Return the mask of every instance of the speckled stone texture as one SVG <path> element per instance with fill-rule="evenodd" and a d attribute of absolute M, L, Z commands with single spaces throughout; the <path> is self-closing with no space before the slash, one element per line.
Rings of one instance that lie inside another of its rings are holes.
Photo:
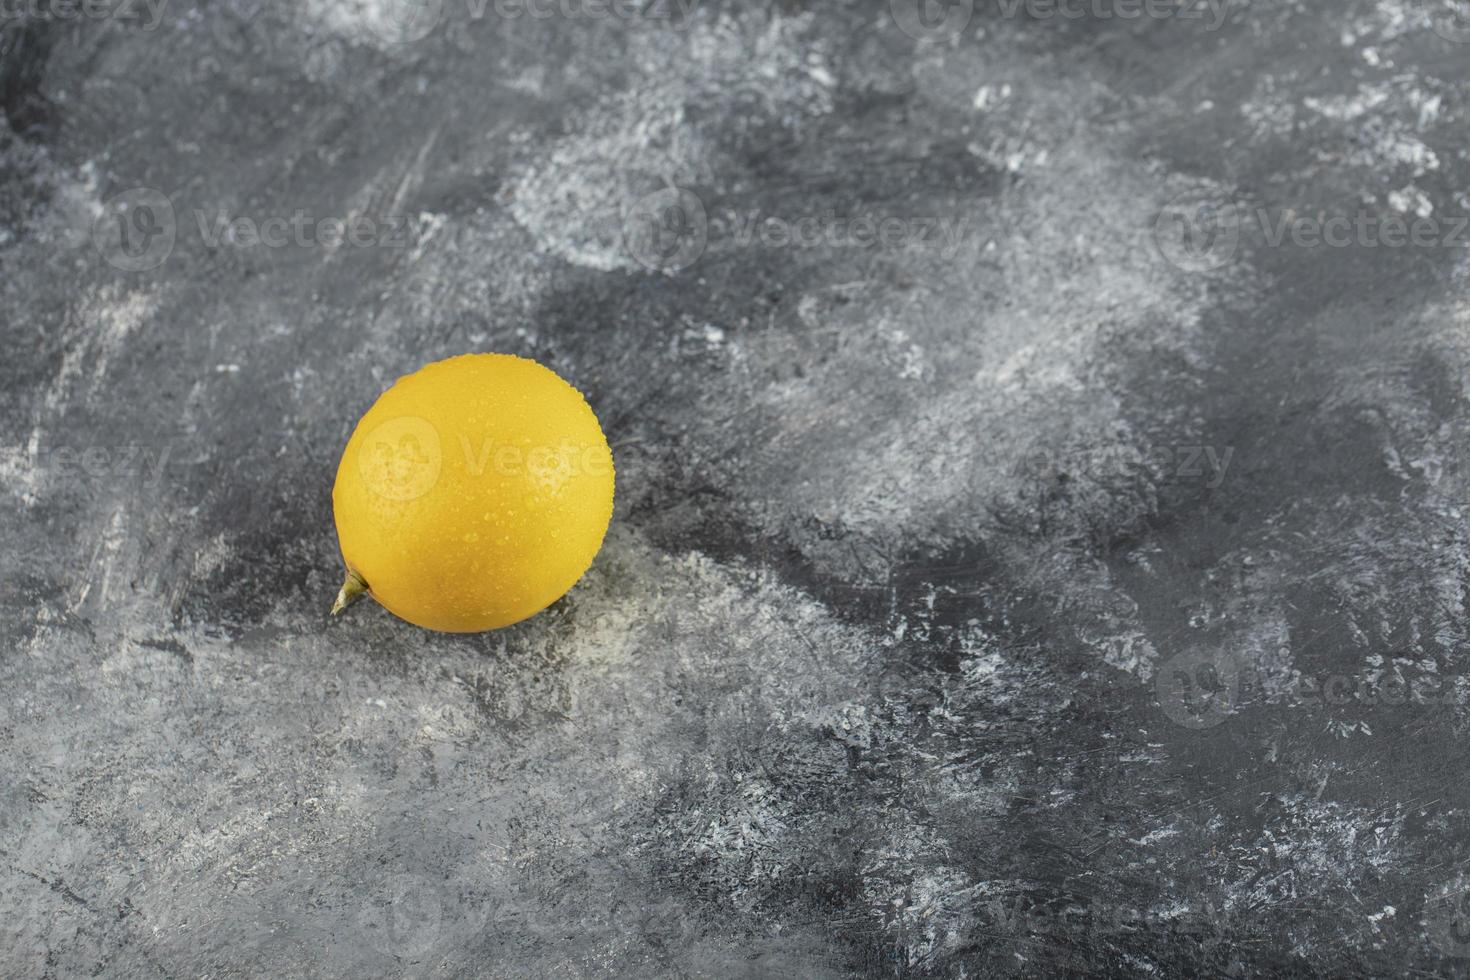
<path fill-rule="evenodd" d="M 259 0 L 74 8 L 47 0 L 0 30 L 0 976 L 26 977 L 824 977 L 1470 975 L 1470 699 L 1464 451 L 1469 443 L 1470 22 L 1450 0 L 1150 4 L 1133 0 L 605 5 L 435 0 Z M 583 582 L 547 613 L 497 634 L 444 637 L 409 627 L 370 603 L 327 617 L 340 577 L 329 490 L 346 435 L 378 391 L 424 362 L 475 349 L 536 357 L 579 385 L 601 417 L 618 459 L 618 510 L 604 550 Z"/>

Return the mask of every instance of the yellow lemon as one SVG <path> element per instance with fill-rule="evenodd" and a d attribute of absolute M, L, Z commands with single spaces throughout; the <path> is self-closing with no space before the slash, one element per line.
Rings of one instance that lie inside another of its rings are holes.
<path fill-rule="evenodd" d="M 337 613 L 364 591 L 402 620 L 437 631 L 470 632 L 503 627 L 531 616 L 561 597 L 586 571 L 600 547 L 613 510 L 614 474 L 611 452 L 595 415 L 579 392 L 551 370 L 531 360 L 504 354 L 469 354 L 430 364 L 386 390 L 357 424 L 339 463 L 333 494 L 335 522 L 348 577 L 332 611 Z"/>

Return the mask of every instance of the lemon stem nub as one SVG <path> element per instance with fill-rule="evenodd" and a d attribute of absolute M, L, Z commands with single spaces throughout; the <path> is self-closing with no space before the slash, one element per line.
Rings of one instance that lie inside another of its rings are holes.
<path fill-rule="evenodd" d="M 331 610 L 331 615 L 335 616 L 344 610 L 361 595 L 367 593 L 369 589 L 368 585 L 357 572 L 349 570 Z"/>

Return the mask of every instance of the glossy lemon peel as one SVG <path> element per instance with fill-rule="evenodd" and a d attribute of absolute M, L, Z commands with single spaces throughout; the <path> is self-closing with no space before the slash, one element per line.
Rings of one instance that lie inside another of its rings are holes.
<path fill-rule="evenodd" d="M 334 513 L 347 576 L 333 609 L 335 615 L 365 593 L 408 622 L 438 631 L 473 632 L 506 626 L 535 614 L 565 593 L 584 573 L 599 550 L 612 514 L 615 479 L 612 455 L 592 408 L 575 388 L 536 361 L 505 354 L 469 354 L 434 363 L 398 380 L 361 418 L 343 453 L 333 491 Z"/>

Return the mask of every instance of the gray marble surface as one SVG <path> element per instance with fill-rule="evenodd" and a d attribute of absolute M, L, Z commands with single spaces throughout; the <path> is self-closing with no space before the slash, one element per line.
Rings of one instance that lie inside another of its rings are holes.
<path fill-rule="evenodd" d="M 1470 973 L 1466 488 L 1470 417 L 1467 254 L 1470 22 L 1450 0 L 1164 4 L 1131 0 L 613 5 L 504 0 L 37 3 L 0 27 L 0 975 L 7 977 L 890 977 Z M 537 357 L 585 390 L 616 448 L 618 514 L 599 560 L 565 601 L 513 629 L 477 636 L 434 636 L 366 604 L 328 620 L 340 574 L 329 489 L 345 436 L 379 390 L 427 361 L 478 349 Z"/>

